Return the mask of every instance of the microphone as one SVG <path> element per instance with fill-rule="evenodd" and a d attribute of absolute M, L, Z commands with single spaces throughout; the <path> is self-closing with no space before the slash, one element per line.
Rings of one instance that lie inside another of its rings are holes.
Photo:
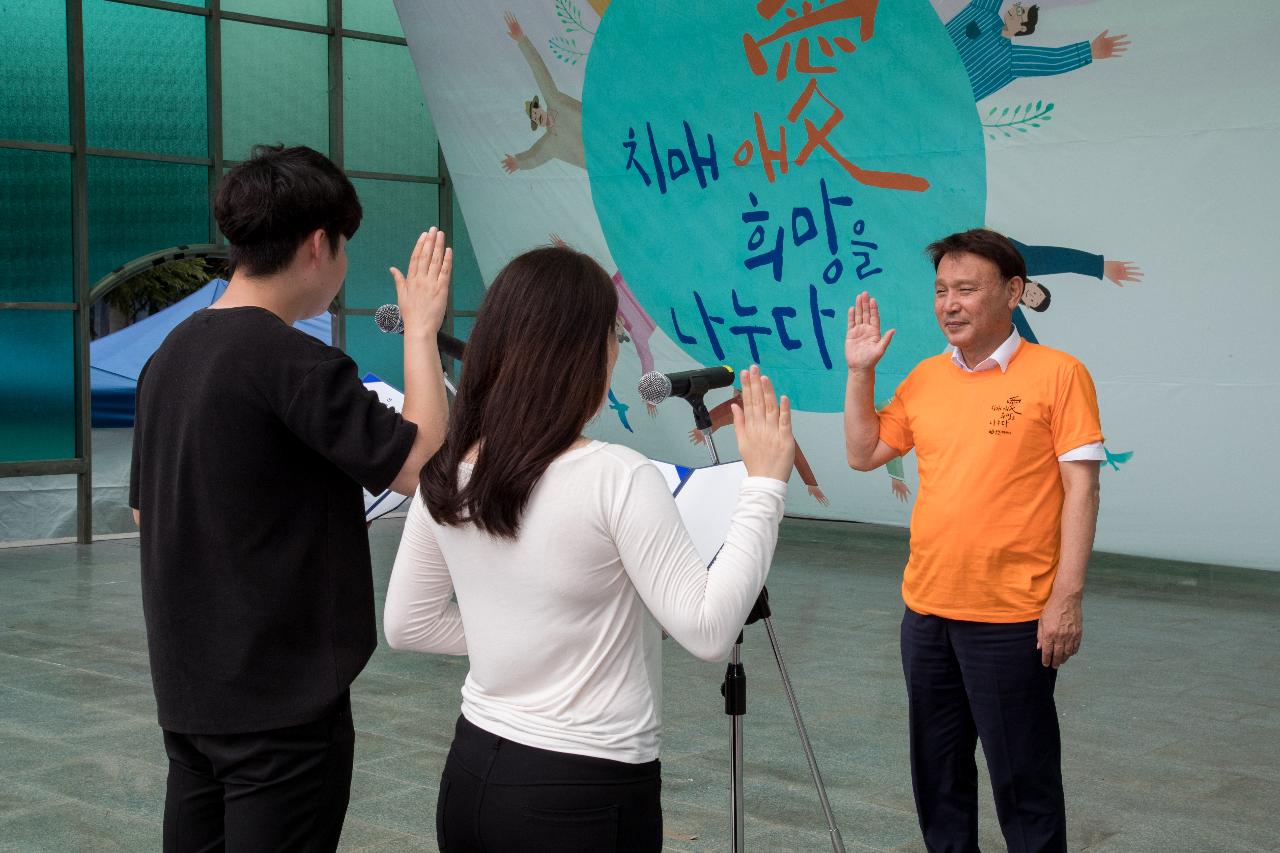
<path fill-rule="evenodd" d="M 713 389 L 732 386 L 735 375 L 733 369 L 726 365 L 710 367 L 668 374 L 657 371 L 646 373 L 641 379 L 638 385 L 639 394 L 645 403 L 655 405 L 670 397 L 681 397 L 693 403 L 695 399 L 699 400 L 706 392 Z"/>
<path fill-rule="evenodd" d="M 377 308 L 374 314 L 374 322 L 383 333 L 404 335 L 404 326 L 399 306 L 393 303 L 388 303 Z M 460 361 L 463 357 L 466 343 L 442 332 L 437 332 L 437 345 L 441 353 L 446 356 Z"/>

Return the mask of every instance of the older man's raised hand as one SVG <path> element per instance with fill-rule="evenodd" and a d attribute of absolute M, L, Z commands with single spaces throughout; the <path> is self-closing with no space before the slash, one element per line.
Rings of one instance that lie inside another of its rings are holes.
<path fill-rule="evenodd" d="M 856 298 L 854 306 L 849 309 L 848 326 L 845 343 L 845 352 L 847 365 L 850 370 L 872 370 L 884 354 L 895 332 L 893 328 L 882 335 L 877 301 L 864 291 Z"/>

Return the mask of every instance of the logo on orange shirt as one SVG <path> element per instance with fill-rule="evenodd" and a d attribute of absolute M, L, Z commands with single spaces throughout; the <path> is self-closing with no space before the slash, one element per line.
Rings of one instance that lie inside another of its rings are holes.
<path fill-rule="evenodd" d="M 1008 398 L 1002 403 L 996 403 L 990 407 L 994 415 L 989 422 L 988 434 L 995 436 L 1013 434 L 1009 428 L 1015 419 L 1023 413 L 1018 409 L 1022 401 L 1020 397 L 1015 395 Z"/>

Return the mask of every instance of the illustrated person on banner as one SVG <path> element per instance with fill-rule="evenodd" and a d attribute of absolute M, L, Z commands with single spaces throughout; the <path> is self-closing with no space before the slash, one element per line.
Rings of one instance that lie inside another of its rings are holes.
<path fill-rule="evenodd" d="M 797 440 L 795 450 L 794 469 L 805 485 L 810 496 L 822 506 L 829 506 L 829 501 L 819 485 L 816 476 Z M 741 393 L 737 392 L 728 399 L 709 410 L 712 432 L 724 427 L 732 425 L 732 407 L 736 405 L 741 406 L 742 402 Z M 706 441 L 703 433 L 695 427 L 689 434 L 691 443 L 702 444 Z"/>
<path fill-rule="evenodd" d="M 1005 0 L 973 0 L 946 24 L 946 28 L 968 74 L 976 101 L 981 101 L 1019 78 L 1059 75 L 1083 68 L 1094 61 L 1124 55 L 1130 43 L 1126 35 L 1111 36 L 1106 29 L 1090 42 L 1081 42 L 1058 47 L 1014 45 L 1012 38 L 1030 36 L 1037 28 L 1040 6 L 1018 2 L 1009 3 L 1003 14 L 999 11 Z"/>
<path fill-rule="evenodd" d="M 846 346 L 845 444 L 850 467 L 866 472 L 915 449 L 921 485 L 911 521 L 910 555 L 901 589 L 906 607 L 901 629 L 901 651 L 909 702 L 910 758 L 918 818 L 929 851 L 976 851 L 978 826 L 976 743 L 982 739 L 999 821 L 1010 851 L 1067 851 L 1059 727 L 1053 696 L 1058 668 L 1078 652 L 1083 636 L 1082 594 L 1098 511 L 1099 463 L 1104 457 L 1096 393 L 1088 370 L 1069 354 L 1021 340 L 1011 321 L 1027 281 L 1024 260 L 1011 241 L 990 230 L 976 229 L 949 236 L 928 247 L 936 268 L 934 314 L 952 348 L 915 366 L 880 413 L 874 407 L 874 371 L 895 333 L 882 333 L 877 303 L 863 292 L 850 310 Z"/>
<path fill-rule="evenodd" d="M 540 93 L 524 103 L 524 114 L 529 123 L 530 131 L 543 133 L 532 146 L 517 155 L 507 154 L 502 161 L 502 168 L 509 174 L 522 170 L 532 170 L 554 159 L 585 169 L 585 157 L 582 133 L 582 102 L 561 91 L 556 85 L 544 61 L 525 34 L 519 22 L 512 13 L 507 12 L 504 17 L 509 37 L 515 41 L 529 66 Z"/>

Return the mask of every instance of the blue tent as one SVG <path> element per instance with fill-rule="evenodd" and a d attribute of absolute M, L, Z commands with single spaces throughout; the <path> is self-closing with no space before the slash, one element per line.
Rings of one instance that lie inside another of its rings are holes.
<path fill-rule="evenodd" d="M 196 311 L 209 306 L 221 296 L 228 284 L 225 280 L 215 279 L 182 300 L 125 328 L 92 342 L 90 346 L 90 374 L 92 405 L 92 426 L 96 428 L 132 427 L 134 422 L 136 387 L 138 377 L 144 365 L 172 329 Z M 326 343 L 331 343 L 331 315 L 326 313 L 317 317 L 299 321 L 295 327 Z"/>

